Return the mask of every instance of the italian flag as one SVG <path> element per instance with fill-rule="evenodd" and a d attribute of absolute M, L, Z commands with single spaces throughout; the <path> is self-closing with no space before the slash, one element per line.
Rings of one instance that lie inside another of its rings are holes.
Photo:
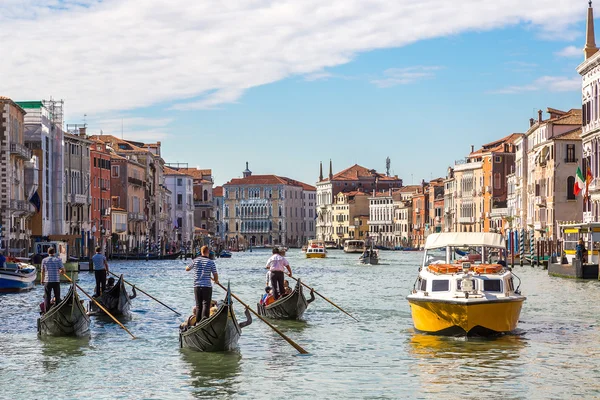
<path fill-rule="evenodd" d="M 579 195 L 579 193 L 583 190 L 585 186 L 585 182 L 581 171 L 579 167 L 577 169 L 576 177 L 574 185 L 574 192 L 575 196 Z"/>

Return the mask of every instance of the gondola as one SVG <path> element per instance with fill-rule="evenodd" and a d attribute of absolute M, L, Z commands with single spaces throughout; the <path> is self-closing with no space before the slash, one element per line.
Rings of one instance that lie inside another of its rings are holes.
<path fill-rule="evenodd" d="M 299 278 L 294 289 L 289 295 L 283 297 L 271 304 L 266 306 L 259 303 L 257 305 L 258 313 L 263 316 L 275 319 L 284 319 L 291 320 L 300 319 L 303 315 L 308 305 L 315 299 L 314 294 L 311 294 L 311 299 L 307 300 L 303 293 L 303 288 Z"/>
<path fill-rule="evenodd" d="M 173 260 L 177 259 L 181 257 L 181 252 L 177 252 L 169 254 L 161 255 L 151 253 L 147 257 L 147 255 L 143 253 L 139 254 L 112 254 L 109 258 L 116 260 L 147 260 L 145 259 L 152 260 Z"/>
<path fill-rule="evenodd" d="M 230 290 L 228 286 L 227 294 L 216 312 L 210 317 L 204 320 L 200 323 L 191 327 L 180 327 L 179 336 L 180 348 L 188 348 L 196 351 L 205 352 L 210 352 L 231 351 L 236 349 L 238 341 L 242 331 L 242 325 L 247 327 L 252 321 L 247 312 L 247 322 L 242 324 L 238 324 L 233 309 Z"/>
<path fill-rule="evenodd" d="M 89 330 L 90 320 L 82 303 L 79 298 L 75 285 L 71 285 L 67 295 L 63 298 L 59 304 L 52 307 L 38 319 L 37 325 L 38 329 L 39 336 L 72 336 L 81 337 L 89 335 Z"/>
<path fill-rule="evenodd" d="M 108 290 L 98 297 L 93 298 L 97 301 L 114 316 L 119 315 L 129 315 L 129 311 L 131 304 L 129 296 L 126 289 L 122 273 L 118 280 L 115 284 L 114 287 Z M 91 300 L 89 304 L 90 315 L 105 315 L 105 313 Z"/>

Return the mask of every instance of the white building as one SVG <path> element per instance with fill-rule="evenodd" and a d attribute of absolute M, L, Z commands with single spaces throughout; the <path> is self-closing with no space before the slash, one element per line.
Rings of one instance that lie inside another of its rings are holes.
<path fill-rule="evenodd" d="M 165 167 L 164 171 L 165 183 L 166 188 L 171 192 L 171 217 L 174 227 L 174 237 L 177 242 L 186 245 L 193 240 L 194 234 L 194 213 L 193 190 L 193 177 L 172 168 Z"/>

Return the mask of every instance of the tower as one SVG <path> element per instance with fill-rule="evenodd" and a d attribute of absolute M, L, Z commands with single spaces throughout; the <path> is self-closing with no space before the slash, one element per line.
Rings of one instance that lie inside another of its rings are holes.
<path fill-rule="evenodd" d="M 323 173 L 322 162 L 320 162 L 320 168 L 319 181 L 323 181 Z"/>
<path fill-rule="evenodd" d="M 246 178 L 252 175 L 252 173 L 249 169 L 248 164 L 248 162 L 246 162 L 246 168 L 243 172 L 243 177 Z"/>
<path fill-rule="evenodd" d="M 584 49 L 584 55 L 586 60 L 596 53 L 598 50 L 595 43 L 595 38 L 594 25 L 593 14 L 592 1 L 590 0 L 588 4 L 589 4 L 587 17 L 586 38 L 586 43 Z"/>

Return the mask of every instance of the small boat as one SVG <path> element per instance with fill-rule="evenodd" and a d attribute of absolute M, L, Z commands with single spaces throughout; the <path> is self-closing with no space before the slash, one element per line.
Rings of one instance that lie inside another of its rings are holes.
<path fill-rule="evenodd" d="M 359 263 L 364 264 L 377 265 L 379 261 L 378 251 L 372 248 L 364 251 L 359 258 Z"/>
<path fill-rule="evenodd" d="M 338 245 L 337 244 L 335 241 L 325 241 L 324 244 L 325 248 L 328 249 L 338 249 Z"/>
<path fill-rule="evenodd" d="M 97 301 L 114 316 L 119 315 L 129 315 L 129 312 L 131 304 L 130 298 L 126 290 L 125 284 L 123 280 L 123 276 L 122 273 L 118 280 L 115 284 L 114 287 L 108 290 L 98 297 L 93 298 Z M 90 315 L 105 315 L 105 313 L 97 306 L 95 302 L 90 301 L 89 305 Z"/>
<path fill-rule="evenodd" d="M 392 250 L 388 247 L 383 245 L 375 245 L 374 248 L 378 250 L 386 250 L 384 251 Z"/>
<path fill-rule="evenodd" d="M 495 233 L 436 233 L 428 236 L 425 246 L 425 254 L 412 293 L 407 296 L 415 329 L 422 332 L 445 335 L 462 336 L 486 336 L 509 332 L 516 329 L 522 306 L 526 298 L 520 294 L 519 287 L 514 284 L 514 275 L 503 257 L 505 246 L 503 235 Z M 475 250 L 480 256 L 476 262 L 462 261 L 455 251 L 457 247 L 463 248 L 466 246 Z M 440 248 L 446 251 L 440 252 Z"/>
<path fill-rule="evenodd" d="M 3 268 L 0 268 L 0 292 L 14 292 L 33 289 L 36 277 L 36 267 L 30 264 L 21 262 L 6 262 Z"/>
<path fill-rule="evenodd" d="M 307 259 L 308 258 L 325 258 L 327 252 L 325 248 L 324 242 L 319 240 L 310 240 L 305 254 Z"/>
<path fill-rule="evenodd" d="M 294 290 L 288 295 L 282 297 L 273 303 L 266 306 L 259 303 L 257 304 L 257 308 L 259 315 L 275 319 L 282 319 L 291 320 L 300 319 L 303 315 L 309 304 L 315 299 L 314 294 L 311 295 L 311 299 L 307 300 L 303 293 L 303 288 L 300 279 L 298 279 Z"/>
<path fill-rule="evenodd" d="M 52 307 L 38 319 L 38 334 L 42 336 L 72 336 L 81 337 L 89 335 L 89 330 L 90 320 L 82 303 L 79 298 L 75 285 L 71 285 L 69 291 L 59 304 Z"/>
<path fill-rule="evenodd" d="M 179 335 L 180 348 L 189 348 L 197 351 L 206 352 L 232 351 L 238 347 L 238 340 L 242 332 L 242 327 L 237 321 L 234 313 L 229 286 L 224 300 L 220 304 L 218 309 L 212 316 L 189 328 L 180 328 Z M 250 320 L 242 325 L 246 326 L 251 323 L 251 318 Z"/>
<path fill-rule="evenodd" d="M 232 257 L 232 253 L 230 251 L 226 250 L 222 250 L 219 254 L 219 257 L 222 258 L 230 258 Z"/>
<path fill-rule="evenodd" d="M 363 240 L 346 240 L 344 243 L 344 247 L 343 249 L 345 253 L 363 253 L 365 249 L 365 241 Z"/>

